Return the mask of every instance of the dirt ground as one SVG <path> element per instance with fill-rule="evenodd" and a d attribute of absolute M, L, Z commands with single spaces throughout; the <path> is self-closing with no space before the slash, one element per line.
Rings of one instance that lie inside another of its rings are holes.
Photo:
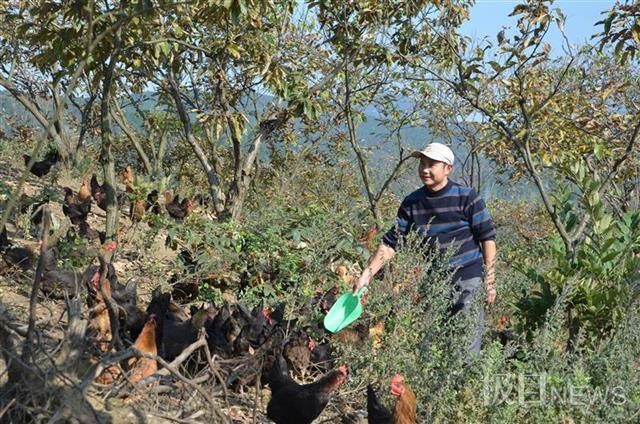
<path fill-rule="evenodd" d="M 164 245 L 166 235 L 161 232 L 151 241 L 147 240 L 150 228 L 144 223 L 134 225 L 124 215 L 119 220 L 122 231 L 114 264 L 120 282 L 124 283 L 134 278 L 138 284 L 138 303 L 145 310 L 153 289 L 159 285 L 167 289 L 168 271 L 173 267 L 176 253 Z M 113 396 L 109 388 L 100 387 L 89 391 L 88 400 L 104 422 L 122 423 L 211 422 L 204 409 L 191 407 L 190 414 L 179 410 L 169 411 L 162 407 L 163 393 L 129 399 Z M 227 401 L 223 400 L 220 386 L 213 394 L 221 410 L 235 423 L 267 423 L 264 413 L 270 394 L 268 388 L 252 386 L 237 390 L 227 390 Z M 15 325 L 26 332 L 29 313 L 29 300 L 36 266 L 26 272 L 5 269 L 0 275 L 0 300 L 15 319 Z M 37 196 L 45 190 L 56 195 L 49 203 L 56 237 L 63 234 L 72 226 L 62 212 L 63 187 L 70 187 L 76 193 L 83 179 L 59 175 L 44 176 L 41 180 L 30 174 L 21 192 L 30 197 Z M 53 350 L 63 337 L 67 322 L 65 301 L 48 299 L 39 294 L 36 314 L 37 326 Z M 28 229 L 28 218 L 14 212 L 9 218 L 7 226 L 9 239 L 15 244 L 38 252 L 38 236 Z M 0 178 L 4 186 L 14 190 L 23 170 L 22 165 L 0 160 Z M 193 396 L 193 388 L 172 380 L 167 386 L 171 388 L 171 402 L 177 398 Z M 94 205 L 88 221 L 92 228 L 103 230 L 105 214 Z M 336 406 L 332 402 L 317 422 L 340 422 Z M 0 388 L 7 380 L 4 361 L 0 361 Z M 230 360 L 224 365 L 231 368 L 241 366 L 241 362 Z M 4 195 L 0 202 L 0 212 L 4 211 L 8 196 Z M 74 402 L 71 395 L 69 402 Z"/>

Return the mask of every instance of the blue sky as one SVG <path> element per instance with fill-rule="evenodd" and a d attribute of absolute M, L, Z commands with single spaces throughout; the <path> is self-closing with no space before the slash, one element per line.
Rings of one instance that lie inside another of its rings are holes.
<path fill-rule="evenodd" d="M 590 37 L 601 30 L 601 25 L 594 27 L 595 23 L 603 18 L 602 11 L 609 9 L 616 3 L 612 0 L 556 0 L 552 7 L 561 9 L 566 17 L 565 29 L 570 42 L 574 44 L 581 44 L 589 41 Z M 511 26 L 515 24 L 515 18 L 508 16 L 516 5 L 525 1 L 507 0 L 476 0 L 476 4 L 471 11 L 471 19 L 463 25 L 463 32 L 477 40 L 484 37 L 488 36 L 491 41 L 495 41 L 496 34 L 505 26 Z M 549 34 L 547 41 L 554 47 L 560 48 L 561 35 L 556 31 Z"/>

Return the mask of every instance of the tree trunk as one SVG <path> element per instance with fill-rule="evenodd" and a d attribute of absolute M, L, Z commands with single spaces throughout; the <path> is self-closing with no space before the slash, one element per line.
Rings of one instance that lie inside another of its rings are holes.
<path fill-rule="evenodd" d="M 262 141 L 269 137 L 273 132 L 282 125 L 284 121 L 280 119 L 266 121 L 260 124 L 258 132 L 252 142 L 251 147 L 240 168 L 235 171 L 235 177 L 229 193 L 227 207 L 227 214 L 233 223 L 240 220 L 247 191 L 254 176 L 252 172 Z"/>
<path fill-rule="evenodd" d="M 111 114 L 110 110 L 111 92 L 115 67 L 120 50 L 119 41 L 121 31 L 119 27 L 116 33 L 116 42 L 118 45 L 111 55 L 103 80 L 101 107 L 101 141 L 100 162 L 102 166 L 104 175 L 103 185 L 106 198 L 106 220 L 105 231 L 107 240 L 115 240 L 118 215 L 118 210 L 116 188 L 116 181 L 115 164 L 112 152 Z"/>
<path fill-rule="evenodd" d="M 180 96 L 180 90 L 171 70 L 168 73 L 169 92 L 174 101 L 183 129 L 184 135 L 186 140 L 192 148 L 206 175 L 215 211 L 219 215 L 223 213 L 225 208 L 226 200 L 225 196 L 221 188 L 220 180 L 210 163 L 204 151 L 193 134 L 191 121 L 186 111 L 182 100 Z"/>

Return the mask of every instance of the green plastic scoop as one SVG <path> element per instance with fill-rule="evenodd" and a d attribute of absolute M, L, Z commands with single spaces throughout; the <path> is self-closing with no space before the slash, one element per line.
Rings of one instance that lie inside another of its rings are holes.
<path fill-rule="evenodd" d="M 349 293 L 342 294 L 335 303 L 324 318 L 324 325 L 327 330 L 333 333 L 336 333 L 346 327 L 358 318 L 361 314 L 363 309 L 360 300 L 360 298 L 366 289 L 366 287 L 362 287 L 356 295 Z"/>

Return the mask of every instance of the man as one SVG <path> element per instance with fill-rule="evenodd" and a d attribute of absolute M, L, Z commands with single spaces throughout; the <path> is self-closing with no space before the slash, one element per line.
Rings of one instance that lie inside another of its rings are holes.
<path fill-rule="evenodd" d="M 425 237 L 427 247 L 444 249 L 454 247 L 456 251 L 448 264 L 456 269 L 453 280 L 459 296 L 452 308 L 452 314 L 468 309 L 475 294 L 481 287 L 483 276 L 487 295 L 486 302 L 491 305 L 495 300 L 496 294 L 495 282 L 496 230 L 483 201 L 473 189 L 462 186 L 447 179 L 453 169 L 454 155 L 450 148 L 440 143 L 433 143 L 426 146 L 425 150 L 413 152 L 412 156 L 420 159 L 418 172 L 424 186 L 412 193 L 404 199 L 398 211 L 394 227 L 386 233 L 377 251 L 354 285 L 353 292 L 355 293 L 365 286 L 369 285 L 374 276 L 394 255 L 400 241 L 412 230 Z M 482 309 L 477 318 L 477 329 L 468 351 L 476 353 L 480 351 L 484 313 Z"/>

